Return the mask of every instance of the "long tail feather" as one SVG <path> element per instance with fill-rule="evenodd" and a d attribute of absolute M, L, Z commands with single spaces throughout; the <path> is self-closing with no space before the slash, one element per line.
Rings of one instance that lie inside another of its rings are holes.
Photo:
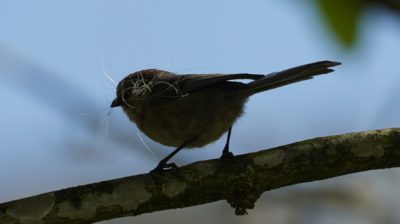
<path fill-rule="evenodd" d="M 252 82 L 248 83 L 248 90 L 250 95 L 260 92 L 265 91 L 286 85 L 305 80 L 311 79 L 315 76 L 329 73 L 335 70 L 330 68 L 341 64 L 340 62 L 328 61 L 320 61 L 318 62 L 312 63 L 288 69 L 283 71 L 277 72 L 272 73 L 263 77 Z"/>

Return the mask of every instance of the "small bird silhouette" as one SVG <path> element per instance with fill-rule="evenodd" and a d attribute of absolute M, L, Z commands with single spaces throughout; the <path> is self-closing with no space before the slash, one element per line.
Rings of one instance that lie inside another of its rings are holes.
<path fill-rule="evenodd" d="M 332 67 L 339 65 L 342 63 L 330 61 L 321 61 L 307 64 L 266 75 L 242 73 L 234 74 L 185 74 L 179 75 L 166 71 L 154 69 L 143 70 L 131 74 L 121 80 L 117 87 L 117 95 L 110 107 L 121 106 L 131 121 L 135 122 L 140 130 L 153 140 L 167 146 L 177 147 L 174 151 L 160 161 L 158 165 L 151 171 L 155 172 L 170 168 L 176 167 L 175 163 L 167 163 L 171 158 L 183 148 L 201 147 L 217 140 L 226 132 L 228 132 L 225 146 L 222 152 L 222 160 L 234 156 L 229 150 L 229 145 L 232 126 L 237 119 L 242 115 L 244 106 L 249 97 L 254 94 L 297 82 L 310 79 L 315 76 L 329 73 L 333 71 Z M 236 80 L 247 80 L 252 80 L 248 83 L 237 82 Z"/>

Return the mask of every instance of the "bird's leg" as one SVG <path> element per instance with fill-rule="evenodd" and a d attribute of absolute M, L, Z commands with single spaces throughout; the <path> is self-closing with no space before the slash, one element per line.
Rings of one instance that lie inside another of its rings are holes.
<path fill-rule="evenodd" d="M 174 163 L 167 163 L 170 159 L 182 149 L 185 147 L 195 139 L 196 138 L 192 138 L 192 139 L 180 145 L 172 152 L 159 162 L 159 163 L 154 169 L 150 171 L 150 173 L 159 172 L 166 169 L 171 168 L 177 168 L 176 164 Z"/>
<path fill-rule="evenodd" d="M 231 132 L 232 127 L 231 126 L 228 130 L 227 136 L 227 140 L 224 148 L 222 152 L 222 157 L 221 155 L 220 159 L 225 159 L 232 158 L 234 156 L 232 152 L 229 151 L 229 147 Z"/>

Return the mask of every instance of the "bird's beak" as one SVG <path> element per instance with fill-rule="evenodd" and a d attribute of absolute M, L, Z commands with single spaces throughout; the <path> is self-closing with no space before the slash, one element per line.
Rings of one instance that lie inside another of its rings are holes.
<path fill-rule="evenodd" d="M 122 100 L 118 97 L 116 98 L 112 101 L 112 102 L 110 106 L 110 107 L 114 108 L 112 107 L 117 107 L 122 105 Z"/>

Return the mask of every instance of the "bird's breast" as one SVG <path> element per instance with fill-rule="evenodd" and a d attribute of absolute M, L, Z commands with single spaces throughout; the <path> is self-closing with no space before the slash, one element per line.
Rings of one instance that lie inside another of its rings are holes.
<path fill-rule="evenodd" d="M 208 89 L 205 91 L 197 91 L 172 100 L 171 99 L 163 101 L 162 99 L 153 100 L 149 100 L 142 105 L 140 109 L 136 113 L 129 112 L 129 108 L 124 107 L 124 109 L 130 119 L 135 122 L 140 130 L 153 140 L 164 145 L 176 147 L 194 138 L 195 140 L 187 145 L 187 147 L 201 147 L 219 139 L 233 124 L 238 117 L 243 113 L 243 108 L 246 98 L 239 94 L 234 92 L 216 88 L 217 89 Z"/>

